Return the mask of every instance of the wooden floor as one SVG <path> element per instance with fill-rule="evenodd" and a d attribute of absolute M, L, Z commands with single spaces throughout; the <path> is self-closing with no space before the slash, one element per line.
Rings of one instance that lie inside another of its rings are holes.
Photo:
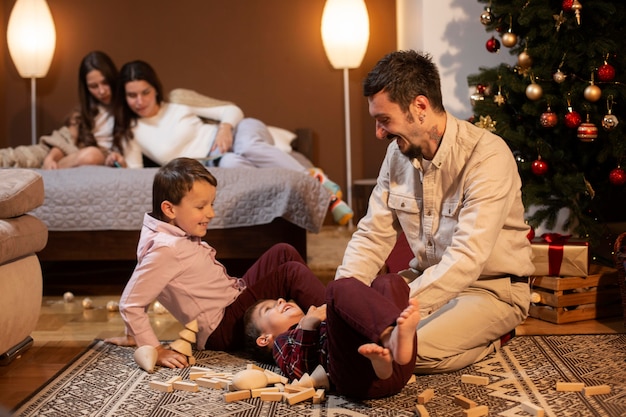
<path fill-rule="evenodd" d="M 75 301 L 68 303 L 63 301 L 62 294 L 45 296 L 43 300 L 39 321 L 33 335 L 34 345 L 21 356 L 8 365 L 0 367 L 0 416 L 2 407 L 10 410 L 34 392 L 87 347 L 93 340 L 124 334 L 123 323 L 118 312 L 108 310 L 106 306 L 109 301 L 118 302 L 119 293 L 104 293 L 109 295 L 75 294 Z M 612 318 L 557 325 L 530 318 L 516 329 L 517 335 L 572 334 L 591 334 L 624 332 L 625 328 L 621 316 Z M 161 340 L 172 340 L 178 338 L 178 332 L 184 327 L 168 313 L 158 314 L 150 311 L 152 326 Z M 317 265 L 316 257 L 323 257 L 328 263 L 328 257 L 319 253 L 318 246 L 329 247 L 317 241 L 309 243 L 310 259 Z M 83 309 L 82 300 L 89 295 L 95 308 Z M 345 237 L 345 232 L 330 230 L 334 242 Z M 326 279 L 333 279 L 330 274 Z"/>

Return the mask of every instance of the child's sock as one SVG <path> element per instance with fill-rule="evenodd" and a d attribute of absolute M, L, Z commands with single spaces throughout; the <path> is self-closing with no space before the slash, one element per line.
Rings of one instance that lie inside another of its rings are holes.
<path fill-rule="evenodd" d="M 329 208 L 333 216 L 335 222 L 340 225 L 346 225 L 352 218 L 354 214 L 352 209 L 342 200 L 333 196 Z"/>
<path fill-rule="evenodd" d="M 310 168 L 309 171 L 310 175 L 317 179 L 319 182 L 335 196 L 340 200 L 342 196 L 342 192 L 339 185 L 329 179 L 320 168 Z"/>

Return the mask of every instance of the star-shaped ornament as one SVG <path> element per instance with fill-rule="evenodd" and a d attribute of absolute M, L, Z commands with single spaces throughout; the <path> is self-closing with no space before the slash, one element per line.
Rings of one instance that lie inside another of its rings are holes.
<path fill-rule="evenodd" d="M 553 17 L 555 21 L 555 27 L 557 32 L 559 31 L 560 27 L 567 19 L 563 14 L 563 11 L 561 11 L 559 15 L 553 15 Z"/>
<path fill-rule="evenodd" d="M 495 103 L 499 106 L 502 106 L 505 102 L 505 97 L 499 91 L 494 97 L 493 99 Z"/>
<path fill-rule="evenodd" d="M 488 115 L 489 116 L 481 116 L 479 117 L 479 121 L 474 124 L 478 127 L 483 128 L 491 132 L 495 132 L 496 131 L 495 127 L 497 122 L 491 119 L 492 118 Z"/>

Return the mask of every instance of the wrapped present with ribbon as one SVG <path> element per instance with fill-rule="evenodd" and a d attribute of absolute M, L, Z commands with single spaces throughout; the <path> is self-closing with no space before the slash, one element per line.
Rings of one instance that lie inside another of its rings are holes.
<path fill-rule="evenodd" d="M 541 237 L 532 239 L 531 243 L 533 256 L 533 263 L 535 266 L 535 276 L 555 276 L 586 277 L 588 274 L 589 258 L 588 243 L 585 239 L 573 238 L 569 235 L 563 235 L 556 233 L 544 233 Z"/>

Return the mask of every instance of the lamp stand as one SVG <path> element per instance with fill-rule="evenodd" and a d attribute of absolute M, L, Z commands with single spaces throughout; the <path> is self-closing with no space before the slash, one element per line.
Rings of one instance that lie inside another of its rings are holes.
<path fill-rule="evenodd" d="M 37 141 L 36 134 L 36 78 L 31 76 L 31 139 L 32 145 L 36 145 Z"/>
<path fill-rule="evenodd" d="M 352 209 L 352 174 L 351 151 L 351 134 L 350 111 L 349 84 L 349 68 L 343 68 L 344 98 L 345 135 L 346 161 L 346 191 L 347 197 L 346 202 Z M 353 220 L 352 217 L 349 221 L 349 228 L 353 228 Z"/>

